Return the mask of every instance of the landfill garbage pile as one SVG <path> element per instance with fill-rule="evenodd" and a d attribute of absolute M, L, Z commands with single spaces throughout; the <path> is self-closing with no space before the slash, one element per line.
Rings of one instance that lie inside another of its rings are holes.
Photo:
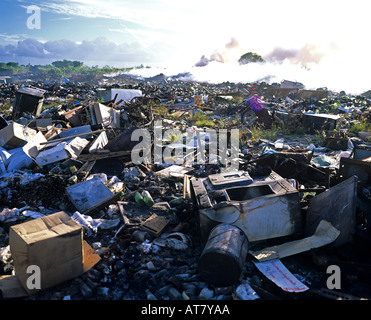
<path fill-rule="evenodd" d="M 182 76 L 170 78 L 160 75 L 149 79 L 122 76 L 113 83 L 77 83 L 53 84 L 35 83 L 31 86 L 5 85 L 1 86 L 0 152 L 0 288 L 3 299 L 50 300 L 267 300 L 333 299 L 354 300 L 371 298 L 370 256 L 371 230 L 371 100 L 365 95 L 353 96 L 321 89 L 313 90 L 280 88 L 280 84 L 255 83 L 243 84 L 228 83 L 214 84 L 183 81 Z M 237 158 L 233 158 L 232 134 L 225 136 L 229 143 L 225 156 L 238 164 L 237 170 L 229 171 L 218 145 L 213 145 L 213 135 L 219 138 L 224 134 L 220 129 L 239 129 Z M 149 141 L 133 138 L 139 128 L 150 137 Z M 37 275 L 27 269 L 30 265 L 38 268 L 42 281 L 39 287 Z M 134 161 L 134 152 L 142 161 Z M 138 145 L 145 146 L 137 153 Z"/>

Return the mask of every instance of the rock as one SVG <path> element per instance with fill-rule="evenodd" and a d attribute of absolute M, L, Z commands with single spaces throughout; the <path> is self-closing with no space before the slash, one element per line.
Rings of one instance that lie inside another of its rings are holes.
<path fill-rule="evenodd" d="M 207 300 L 213 298 L 214 294 L 214 291 L 206 287 L 202 289 L 199 295 L 199 298 L 202 299 Z"/>

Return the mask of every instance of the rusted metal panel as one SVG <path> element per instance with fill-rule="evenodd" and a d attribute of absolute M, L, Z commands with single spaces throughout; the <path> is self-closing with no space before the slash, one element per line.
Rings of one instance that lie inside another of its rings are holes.
<path fill-rule="evenodd" d="M 305 228 L 304 232 L 306 236 L 313 234 L 313 233 L 321 220 L 325 220 L 331 223 L 334 227 L 340 231 L 340 235 L 331 246 L 335 248 L 351 241 L 355 231 L 356 198 L 357 190 L 357 177 L 353 176 L 322 193 L 310 200 L 306 220 Z"/>

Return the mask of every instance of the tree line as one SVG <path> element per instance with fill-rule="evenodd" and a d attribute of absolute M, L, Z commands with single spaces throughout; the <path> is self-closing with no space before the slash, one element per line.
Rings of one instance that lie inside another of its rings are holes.
<path fill-rule="evenodd" d="M 103 67 L 93 66 L 86 66 L 83 62 L 79 61 L 73 61 L 64 59 L 66 60 L 61 60 L 55 61 L 48 65 L 20 65 L 16 62 L 0 62 L 0 69 L 5 70 L 10 70 L 13 74 L 30 73 L 44 73 L 52 76 L 56 76 L 67 77 L 73 74 L 103 74 L 116 72 L 123 71 L 128 71 L 134 68 L 149 68 L 149 66 L 142 65 L 133 67 L 125 68 L 120 68 L 109 66 L 107 65 Z"/>

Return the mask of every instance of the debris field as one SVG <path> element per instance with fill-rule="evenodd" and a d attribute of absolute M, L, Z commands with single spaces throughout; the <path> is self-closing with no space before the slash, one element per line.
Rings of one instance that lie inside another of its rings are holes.
<path fill-rule="evenodd" d="M 150 78 L 135 77 L 123 74 L 93 83 L 68 82 L 64 83 L 0 84 L 0 288 L 2 299 L 47 300 L 358 300 L 371 298 L 371 129 L 371 101 L 367 94 L 351 95 L 322 88 L 315 90 L 287 86 L 287 83 L 200 83 L 162 75 Z"/>

